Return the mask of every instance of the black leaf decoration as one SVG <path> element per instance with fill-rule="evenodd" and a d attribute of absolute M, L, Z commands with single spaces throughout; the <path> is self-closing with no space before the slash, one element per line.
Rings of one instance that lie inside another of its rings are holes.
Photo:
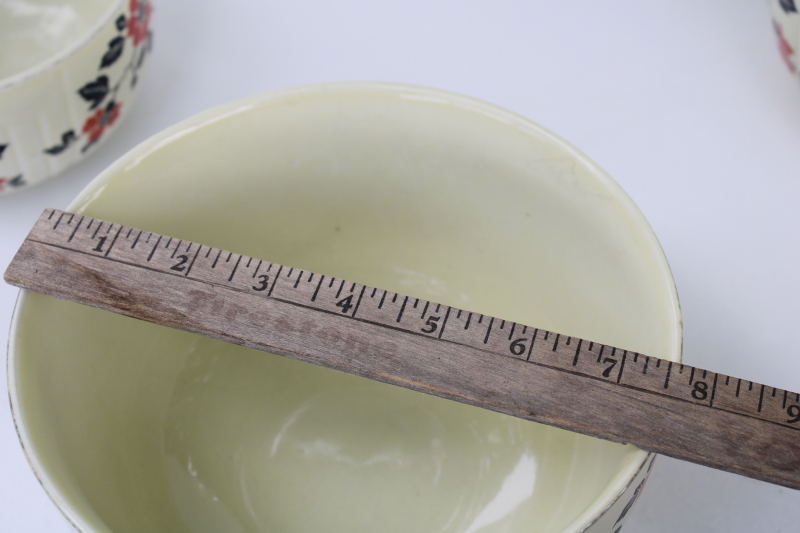
<path fill-rule="evenodd" d="M 147 50 L 146 46 L 143 46 L 140 53 L 137 61 L 135 67 L 138 70 L 142 66 Z"/>
<path fill-rule="evenodd" d="M 95 81 L 87 83 L 78 92 L 83 99 L 92 103 L 89 109 L 92 110 L 99 106 L 103 101 L 109 91 L 109 80 L 107 76 L 101 74 Z"/>
<path fill-rule="evenodd" d="M 108 43 L 108 51 L 104 54 L 99 68 L 105 68 L 116 62 L 122 54 L 124 48 L 125 38 L 122 36 L 117 36 Z"/>
<path fill-rule="evenodd" d="M 44 152 L 50 155 L 57 155 L 64 151 L 73 141 L 78 140 L 74 130 L 69 130 L 65 132 L 61 135 L 62 143 L 59 145 L 55 145 L 51 147 L 44 150 Z"/>
<path fill-rule="evenodd" d="M 116 19 L 115 24 L 118 31 L 122 31 L 125 29 L 127 22 L 126 18 L 124 14 L 122 14 Z"/>
<path fill-rule="evenodd" d="M 6 148 L 7 148 L 8 144 L 0 144 L 0 160 L 2 157 L 2 155 Z"/>
<path fill-rule="evenodd" d="M 792 12 L 797 13 L 798 11 L 794 0 L 780 0 L 780 6 L 787 14 Z"/>
<path fill-rule="evenodd" d="M 11 187 L 16 187 L 20 186 L 25 185 L 22 174 L 20 174 L 9 180 L 9 185 L 13 186 Z"/>

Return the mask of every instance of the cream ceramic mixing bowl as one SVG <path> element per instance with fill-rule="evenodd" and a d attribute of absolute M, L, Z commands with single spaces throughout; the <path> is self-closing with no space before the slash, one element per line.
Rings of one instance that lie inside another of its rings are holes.
<path fill-rule="evenodd" d="M 9 353 L 9 373 L 13 412 L 24 448 L 42 484 L 75 527 L 86 533 L 170 532 L 441 532 L 446 533 L 618 531 L 641 488 L 652 457 L 636 448 L 602 441 L 303 363 L 30 293 L 22 293 L 15 313 Z M 77 212 L 289 265 L 678 361 L 681 343 L 679 307 L 667 262 L 648 224 L 625 193 L 583 154 L 544 129 L 507 111 L 459 95 L 409 86 L 361 83 L 303 87 L 250 97 L 195 116 L 141 144 L 92 182 L 68 208 Z"/>
<path fill-rule="evenodd" d="M 13 192 L 53 176 L 93 151 L 113 130 L 120 119 L 128 113 L 151 43 L 150 21 L 152 0 L 0 0 L 0 194 Z"/>

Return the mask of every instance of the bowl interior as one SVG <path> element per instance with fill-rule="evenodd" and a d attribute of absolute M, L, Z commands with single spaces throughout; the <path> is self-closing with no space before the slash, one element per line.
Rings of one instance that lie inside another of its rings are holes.
<path fill-rule="evenodd" d="M 33 294 L 23 294 L 17 310 L 10 353 L 15 416 L 35 468 L 71 520 L 86 531 L 227 532 L 493 531 L 580 531 L 619 494 L 644 460 L 644 452 L 305 364 Z M 670 273 L 653 234 L 633 204 L 607 176 L 568 145 L 527 121 L 466 98 L 418 88 L 362 84 L 302 88 L 250 98 L 204 113 L 155 137 L 124 157 L 86 189 L 70 208 L 86 214 L 317 272 L 675 360 L 680 350 L 679 312 Z"/>
<path fill-rule="evenodd" d="M 3 52 L 0 56 L 0 81 L 27 70 L 47 60 L 88 37 L 90 32 L 116 0 L 5 0 L 0 3 L 0 48 Z"/>

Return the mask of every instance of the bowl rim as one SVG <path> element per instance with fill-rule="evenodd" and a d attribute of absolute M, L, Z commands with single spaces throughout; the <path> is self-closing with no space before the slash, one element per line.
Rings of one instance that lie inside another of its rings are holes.
<path fill-rule="evenodd" d="M 593 175 L 623 208 L 626 216 L 642 228 L 647 241 L 640 245 L 651 252 L 660 265 L 659 277 L 666 283 L 671 299 L 673 356 L 675 361 L 681 361 L 683 333 L 681 310 L 676 287 L 667 259 L 651 226 L 631 198 L 610 175 L 574 146 L 556 134 L 529 119 L 498 106 L 474 98 L 443 90 L 407 84 L 379 82 L 330 82 L 298 86 L 255 94 L 216 106 L 187 118 L 155 134 L 125 153 L 86 185 L 67 207 L 67 211 L 82 213 L 102 191 L 115 174 L 135 167 L 151 153 L 166 145 L 210 124 L 287 97 L 343 91 L 377 91 L 406 98 L 453 104 L 465 111 L 474 111 L 494 120 L 499 120 L 527 132 L 534 132 L 547 138 L 593 171 Z M 81 533 L 99 533 L 99 529 L 89 525 L 61 494 L 43 467 L 25 426 L 19 404 L 19 393 L 16 380 L 16 340 L 20 311 L 26 304 L 29 296 L 21 289 L 13 311 L 8 343 L 7 362 L 8 387 L 13 421 L 24 452 L 38 481 L 68 521 Z M 579 533 L 587 531 L 613 507 L 632 485 L 634 480 L 653 453 L 642 450 L 630 456 L 592 503 L 558 533 Z"/>
<path fill-rule="evenodd" d="M 10 89 L 42 74 L 76 54 L 82 49 L 90 45 L 102 32 L 117 12 L 120 6 L 129 0 L 110 0 L 105 12 L 99 17 L 93 25 L 78 38 L 58 52 L 39 62 L 23 70 L 4 78 L 0 78 L 0 91 Z"/>

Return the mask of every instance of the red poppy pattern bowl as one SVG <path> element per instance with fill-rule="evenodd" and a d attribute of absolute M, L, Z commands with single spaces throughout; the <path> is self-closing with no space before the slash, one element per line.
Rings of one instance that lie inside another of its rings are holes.
<path fill-rule="evenodd" d="M 800 14 L 798 10 L 799 0 L 770 0 L 770 7 L 773 25 L 777 41 L 778 50 L 789 71 L 796 76 L 800 75 L 800 59 L 798 55 L 800 47 Z"/>
<path fill-rule="evenodd" d="M 7 22 L 0 24 L 0 44 L 12 52 L 0 60 L 0 195 L 17 191 L 56 175 L 92 152 L 115 128 L 130 106 L 152 47 L 152 0 L 109 0 L 105 5 L 79 0 L 72 0 L 61 8 L 63 30 L 59 38 L 46 41 L 36 34 L 37 26 L 52 20 L 53 13 L 34 9 L 18 10 L 15 3 L 0 4 L 0 17 Z"/>

